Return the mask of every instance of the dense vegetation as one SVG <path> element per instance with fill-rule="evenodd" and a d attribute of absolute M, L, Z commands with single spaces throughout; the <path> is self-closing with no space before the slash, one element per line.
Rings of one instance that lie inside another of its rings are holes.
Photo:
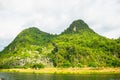
<path fill-rule="evenodd" d="M 96 33 L 91 29 L 89 27 L 84 21 L 80 20 L 76 20 L 63 32 L 59 35 L 54 35 L 40 31 L 40 30 L 34 27 L 23 30 L 14 40 L 11 44 L 6 47 L 0 54 L 0 68 L 30 68 L 28 67 L 34 68 L 53 67 L 65 67 L 63 68 L 70 67 L 120 67 L 120 38 L 119 38 L 115 40 L 113 39 L 109 39 L 105 37 L 101 36 Z"/>

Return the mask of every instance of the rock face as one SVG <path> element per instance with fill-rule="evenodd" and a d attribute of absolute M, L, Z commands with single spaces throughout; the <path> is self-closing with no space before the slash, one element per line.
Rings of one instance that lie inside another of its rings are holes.
<path fill-rule="evenodd" d="M 119 67 L 120 65 L 120 39 L 115 40 L 109 39 L 99 35 L 96 33 L 91 29 L 89 27 L 83 20 L 76 20 L 64 31 L 59 35 L 52 35 L 50 34 L 39 30 L 38 28 L 34 27 L 29 28 L 22 31 L 0 54 L 0 68 L 33 68 L 37 66 L 40 67 L 44 67 L 42 66 L 49 67 Z"/>

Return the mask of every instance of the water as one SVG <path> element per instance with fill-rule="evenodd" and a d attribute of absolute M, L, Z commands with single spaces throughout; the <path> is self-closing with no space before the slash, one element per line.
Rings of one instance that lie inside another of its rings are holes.
<path fill-rule="evenodd" d="M 0 78 L 4 78 L 4 80 L 120 80 L 120 75 L 116 74 L 118 75 L 64 75 L 50 74 L 35 74 L 21 73 L 0 73 Z"/>

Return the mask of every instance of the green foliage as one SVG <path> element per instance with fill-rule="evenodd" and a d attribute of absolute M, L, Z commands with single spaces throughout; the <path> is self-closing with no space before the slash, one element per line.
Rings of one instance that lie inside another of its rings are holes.
<path fill-rule="evenodd" d="M 33 68 L 37 69 L 38 68 L 44 68 L 45 66 L 41 63 L 37 64 L 33 64 L 32 67 Z"/>
<path fill-rule="evenodd" d="M 94 62 L 89 62 L 88 65 L 88 67 L 97 67 L 97 64 Z"/>
<path fill-rule="evenodd" d="M 76 66 L 76 67 L 80 67 L 80 68 L 84 66 L 80 63 L 79 62 Z"/>
<path fill-rule="evenodd" d="M 11 67 L 7 65 L 0 65 L 0 69 L 10 69 Z"/>
<path fill-rule="evenodd" d="M 62 63 L 64 64 L 60 65 L 64 68 L 66 68 L 71 67 L 71 63 L 68 61 L 66 61 Z"/>
<path fill-rule="evenodd" d="M 38 29 L 34 27 L 23 30 L 13 41 L 13 42 L 6 47 L 1 53 L 0 51 L 0 68 L 31 68 L 29 67 L 36 68 L 42 68 L 47 66 L 52 67 L 50 66 L 67 68 L 70 67 L 120 67 L 120 38 L 116 39 L 117 40 L 111 39 L 109 39 L 101 36 L 96 33 L 91 29 L 88 26 L 85 22 L 81 20 L 77 20 L 72 23 L 69 28 L 68 28 L 63 32 L 59 35 L 52 35 L 48 33 L 43 32 Z"/>

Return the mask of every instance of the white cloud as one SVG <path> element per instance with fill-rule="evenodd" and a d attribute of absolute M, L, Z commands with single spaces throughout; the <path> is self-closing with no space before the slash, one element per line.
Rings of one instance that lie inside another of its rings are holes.
<path fill-rule="evenodd" d="M 13 40 L 18 33 L 22 30 L 27 27 L 34 26 L 36 26 L 42 30 L 51 33 L 59 33 L 61 32 L 68 27 L 71 23 L 73 21 L 77 19 L 82 19 L 94 30 L 100 34 L 107 37 L 112 38 L 118 38 L 120 35 L 120 27 L 119 29 L 120 23 L 119 25 L 120 19 L 120 4 L 119 0 L 0 0 L 0 47 L 4 47 L 4 46 L 8 45 L 9 42 Z M 3 40 L 4 42 L 6 44 L 3 44 Z"/>

